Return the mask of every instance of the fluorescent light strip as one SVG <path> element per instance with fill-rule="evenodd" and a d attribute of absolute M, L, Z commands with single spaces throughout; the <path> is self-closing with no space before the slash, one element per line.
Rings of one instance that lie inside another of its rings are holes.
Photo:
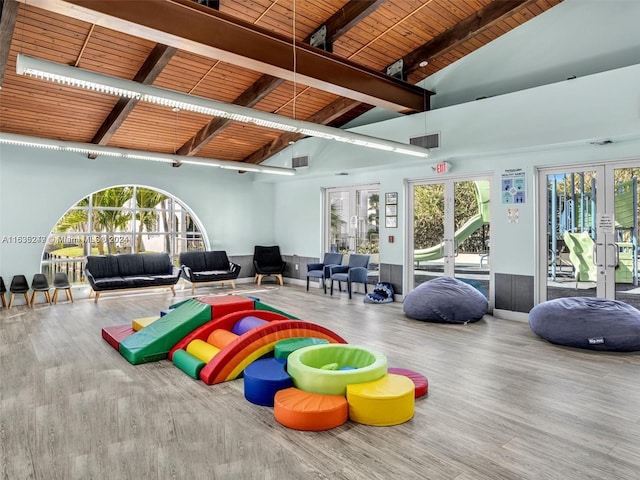
<path fill-rule="evenodd" d="M 355 145 L 424 158 L 429 157 L 429 151 L 425 148 L 369 136 L 310 122 L 292 119 L 280 115 L 182 93 L 94 72 L 27 56 L 21 53 L 17 54 L 16 73 L 107 94 L 132 98 L 145 102 L 239 122 L 251 123 L 268 128 L 330 140 L 338 141 Z"/>
<path fill-rule="evenodd" d="M 215 160 L 210 162 L 203 158 L 195 158 L 169 154 L 155 153 L 89 144 L 45 139 L 8 133 L 0 132 L 0 144 L 4 144 L 63 151 L 75 153 L 81 153 L 159 162 L 173 164 L 189 164 L 231 170 L 280 175 L 295 175 L 295 169 L 289 168 L 247 164 L 242 162 Z"/>

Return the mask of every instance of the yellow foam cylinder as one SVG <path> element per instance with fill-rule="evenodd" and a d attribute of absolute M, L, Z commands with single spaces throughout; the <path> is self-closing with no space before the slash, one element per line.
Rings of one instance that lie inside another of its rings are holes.
<path fill-rule="evenodd" d="M 157 316 L 153 316 L 151 317 L 146 317 L 134 319 L 132 321 L 132 328 L 134 331 L 138 331 L 154 322 L 160 318 Z"/>
<path fill-rule="evenodd" d="M 197 339 L 190 342 L 187 347 L 186 351 L 203 362 L 208 363 L 216 354 L 220 352 L 220 349 L 200 339 Z"/>
<path fill-rule="evenodd" d="M 408 377 L 392 374 L 388 374 L 378 380 L 364 383 L 347 385 L 346 394 L 349 407 L 349 417 L 353 422 L 374 426 L 387 426 L 396 425 L 410 420 L 414 416 L 415 394 L 415 385 Z"/>
<path fill-rule="evenodd" d="M 228 330 L 220 329 L 216 329 L 208 336 L 207 343 L 208 343 L 220 349 L 224 348 L 239 337 L 239 336 Z"/>

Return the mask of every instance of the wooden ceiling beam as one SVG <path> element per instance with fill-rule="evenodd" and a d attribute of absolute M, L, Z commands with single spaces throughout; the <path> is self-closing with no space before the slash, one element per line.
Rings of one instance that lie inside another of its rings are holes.
<path fill-rule="evenodd" d="M 193 156 L 219 133 L 232 123 L 231 120 L 220 118 L 214 118 L 203 127 L 191 138 L 175 152 L 179 155 Z M 284 82 L 283 79 L 267 75 L 263 75 L 252 85 L 235 99 L 232 103 L 238 105 L 249 107 L 253 107 L 258 103 L 276 88 Z"/>
<path fill-rule="evenodd" d="M 0 88 L 2 85 L 8 60 L 12 38 L 15 27 L 19 5 L 15 0 L 2 0 L 0 6 Z"/>
<path fill-rule="evenodd" d="M 327 36 L 327 42 L 331 44 L 337 39 L 348 31 L 364 18 L 368 16 L 387 0 L 351 0 L 344 6 L 335 13 L 326 21 L 322 24 L 327 28 L 326 38 Z M 302 41 L 309 44 L 311 34 Z"/>
<path fill-rule="evenodd" d="M 94 0 L 44 0 L 37 6 L 68 16 L 99 24 L 111 29 L 147 39 L 277 77 L 292 81 L 296 78 L 298 83 L 398 112 L 423 111 L 423 89 L 338 56 L 296 41 L 296 62 L 292 54 L 292 39 L 198 4 L 190 0 L 148 0 L 144 2 L 125 0 L 98 1 Z"/>
<path fill-rule="evenodd" d="M 493 2 L 457 24 L 453 27 L 403 57 L 405 71 L 407 75 L 420 67 L 420 63 L 425 61 L 429 62 L 480 33 L 484 30 L 512 15 L 516 11 L 534 2 L 537 0 L 502 0 Z"/>
<path fill-rule="evenodd" d="M 518 10 L 532 4 L 536 0 L 504 0 L 495 1 L 479 11 L 410 53 L 403 58 L 407 75 L 419 67 L 421 61 L 430 61 L 485 30 L 500 21 L 508 17 Z M 291 134 L 284 134 L 242 160 L 249 163 L 260 163 L 270 157 L 289 146 L 290 142 L 300 140 L 302 136 L 293 139 Z M 355 103 L 350 108 L 354 108 L 360 103 Z M 429 94 L 426 98 L 428 104 Z"/>
<path fill-rule="evenodd" d="M 359 21 L 374 10 L 386 0 L 351 0 L 324 23 L 328 26 L 328 35 L 332 42 L 345 33 Z M 177 154 L 182 155 L 193 156 L 228 126 L 232 122 L 224 119 L 214 118 L 176 151 Z M 231 103 L 248 107 L 253 107 L 273 90 L 283 83 L 282 79 L 268 75 L 264 75 Z M 339 100 L 327 108 L 331 109 L 342 108 L 342 101 Z M 310 35 L 303 42 L 309 43 Z M 355 106 L 361 102 L 351 102 Z M 281 141 L 289 142 L 288 138 Z M 329 119 L 327 123 L 338 116 Z M 249 160 L 254 157 L 250 156 Z"/>
<path fill-rule="evenodd" d="M 139 100 L 122 97 L 118 101 L 101 126 L 98 130 L 91 142 L 100 145 L 106 145 L 134 108 Z M 177 51 L 175 48 L 160 44 L 157 44 L 153 49 L 133 79 L 135 81 L 144 84 L 152 84 L 166 66 Z"/>
<path fill-rule="evenodd" d="M 265 145 L 242 160 L 244 162 L 254 164 L 258 164 L 282 150 L 286 148 L 292 143 L 304 137 L 304 135 L 293 133 L 286 133 L 281 135 L 267 145 Z M 341 97 L 306 119 L 306 121 L 319 124 L 327 124 L 362 103 L 348 98 Z"/>

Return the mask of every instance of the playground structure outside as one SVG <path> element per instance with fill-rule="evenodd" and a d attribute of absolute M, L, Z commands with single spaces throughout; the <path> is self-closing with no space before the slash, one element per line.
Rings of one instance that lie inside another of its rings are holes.
<path fill-rule="evenodd" d="M 580 193 L 573 192 L 576 182 L 571 180 L 572 190 L 568 195 L 565 187 L 564 194 L 558 194 L 557 177 L 553 178 L 549 189 L 551 213 L 549 228 L 549 278 L 555 282 L 565 272 L 562 267 L 569 267 L 569 273 L 577 282 L 597 282 L 597 271 L 593 256 L 596 232 L 595 203 L 595 180 L 592 178 L 590 193 L 586 193 L 584 187 L 584 173 L 580 173 Z M 638 285 L 639 256 L 638 245 L 638 178 L 634 177 L 629 180 L 616 184 L 614 216 L 616 236 L 617 264 L 615 275 L 616 284 L 629 284 Z"/>
<path fill-rule="evenodd" d="M 457 229 L 454 235 L 454 241 L 457 251 L 457 246 L 461 244 L 477 231 L 485 225 L 489 225 L 490 221 L 490 183 L 487 181 L 473 181 L 476 192 L 476 200 L 478 209 L 478 213 L 469 218 L 461 227 Z M 445 241 L 427 248 L 414 250 L 414 264 L 419 270 L 421 262 L 430 262 L 441 259 L 444 255 Z M 482 268 L 485 259 L 488 257 L 488 248 L 486 253 L 480 253 L 480 267 Z"/>

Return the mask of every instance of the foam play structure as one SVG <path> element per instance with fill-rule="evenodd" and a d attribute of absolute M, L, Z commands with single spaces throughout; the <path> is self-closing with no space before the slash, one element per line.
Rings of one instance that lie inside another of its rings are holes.
<path fill-rule="evenodd" d="M 533 332 L 552 343 L 572 347 L 593 350 L 627 352 L 640 350 L 640 311 L 624 302 L 602 298 L 584 297 L 564 297 L 543 302 L 535 306 L 529 313 L 529 325 Z"/>
<path fill-rule="evenodd" d="M 105 327 L 102 332 L 103 338 L 133 365 L 167 359 L 192 378 L 211 385 L 243 377 L 245 398 L 255 404 L 274 408 L 274 416 L 279 423 L 290 428 L 315 431 L 337 427 L 349 420 L 369 425 L 388 426 L 405 422 L 413 417 L 415 399 L 427 393 L 428 382 L 422 374 L 404 369 L 388 369 L 385 354 L 349 344 L 339 335 L 320 325 L 295 318 L 256 299 L 232 295 L 188 299 L 173 305 L 161 315 L 134 319 L 131 324 Z"/>

